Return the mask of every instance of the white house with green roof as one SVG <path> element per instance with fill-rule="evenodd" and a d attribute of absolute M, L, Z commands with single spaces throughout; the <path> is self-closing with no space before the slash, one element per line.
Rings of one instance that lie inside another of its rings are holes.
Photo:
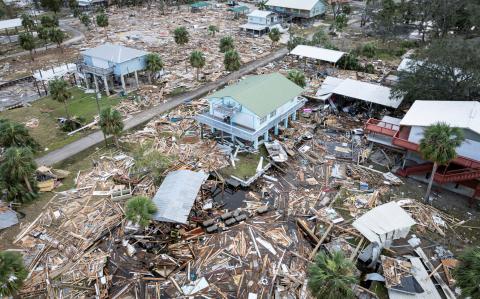
<path fill-rule="evenodd" d="M 234 143 L 238 137 L 244 142 L 249 141 L 256 148 L 263 142 L 269 140 L 269 129 L 277 136 L 280 124 L 287 128 L 289 118 L 296 119 L 296 111 L 304 105 L 307 99 L 300 97 L 303 89 L 278 73 L 267 74 L 248 77 L 236 84 L 227 87 L 209 96 L 209 110 L 196 116 L 197 121 L 210 127 L 213 131 L 218 130 L 230 137 Z"/>

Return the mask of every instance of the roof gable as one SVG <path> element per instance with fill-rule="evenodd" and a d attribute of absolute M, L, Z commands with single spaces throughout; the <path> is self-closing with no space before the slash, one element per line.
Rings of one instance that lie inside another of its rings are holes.
<path fill-rule="evenodd" d="M 234 85 L 229 86 L 215 93 L 208 97 L 210 99 L 226 97 L 230 97 L 248 109 L 259 117 L 264 117 L 276 109 L 298 96 L 303 92 L 303 89 L 278 73 L 267 74 L 247 77 L 247 78 Z"/>

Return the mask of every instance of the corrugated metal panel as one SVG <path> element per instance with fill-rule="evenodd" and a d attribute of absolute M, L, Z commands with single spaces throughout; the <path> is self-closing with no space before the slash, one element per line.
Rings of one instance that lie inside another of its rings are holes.
<path fill-rule="evenodd" d="M 367 212 L 352 223 L 355 228 L 371 242 L 375 242 L 386 247 L 389 247 L 394 239 L 403 238 L 408 234 L 410 227 L 416 224 L 412 217 L 395 202 L 390 202 L 376 207 Z"/>
<path fill-rule="evenodd" d="M 293 49 L 290 53 L 292 55 L 296 55 L 298 56 L 311 58 L 328 62 L 335 63 L 345 54 L 344 52 L 327 49 L 311 46 L 299 45 Z"/>
<path fill-rule="evenodd" d="M 346 96 L 352 98 L 374 103 L 385 106 L 389 107 L 396 108 L 402 103 L 403 98 L 393 98 L 391 95 L 391 90 L 390 88 L 375 84 L 349 79 L 345 79 L 342 83 L 337 86 L 333 92 L 335 94 Z"/>
<path fill-rule="evenodd" d="M 180 223 L 187 224 L 188 216 L 198 193 L 204 181 L 208 178 L 208 174 L 201 172 L 196 172 L 188 170 L 177 170 L 169 173 L 158 190 L 153 199 L 153 201 L 157 207 L 157 211 L 153 218 L 153 219 L 158 221 Z"/>
<path fill-rule="evenodd" d="M 18 223 L 18 219 L 15 211 L 11 210 L 11 209 L 0 206 L 1 209 L 6 209 L 0 212 L 0 229 L 8 228 L 9 227 L 14 225 Z"/>

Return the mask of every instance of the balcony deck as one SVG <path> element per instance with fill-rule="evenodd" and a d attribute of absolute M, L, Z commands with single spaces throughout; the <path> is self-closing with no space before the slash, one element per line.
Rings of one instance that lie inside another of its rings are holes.
<path fill-rule="evenodd" d="M 365 130 L 368 132 L 372 132 L 390 137 L 392 137 L 392 145 L 412 151 L 419 152 L 419 145 L 415 143 L 408 141 L 408 139 L 410 132 L 410 127 L 401 127 L 397 125 L 388 123 L 380 120 L 374 119 L 369 119 L 365 125 Z M 460 165 L 467 168 L 480 169 L 480 161 L 474 160 L 463 156 L 459 156 L 452 161 L 452 162 Z"/>
<path fill-rule="evenodd" d="M 236 124 L 231 125 L 225 122 L 221 119 L 212 115 L 207 111 L 203 113 L 196 116 L 196 120 L 201 123 L 209 126 L 216 129 L 240 138 L 246 140 L 254 142 L 255 141 L 266 132 L 302 107 L 305 103 L 306 99 L 301 98 L 297 98 L 297 102 L 289 110 L 269 121 L 268 123 L 257 130 L 255 130 Z"/>

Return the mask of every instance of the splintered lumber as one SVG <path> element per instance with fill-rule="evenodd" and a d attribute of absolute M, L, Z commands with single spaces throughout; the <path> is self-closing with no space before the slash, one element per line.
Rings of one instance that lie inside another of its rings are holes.
<path fill-rule="evenodd" d="M 327 229 L 321 238 L 318 242 L 316 246 L 311 253 L 309 257 L 310 261 L 311 260 L 315 257 L 316 253 L 324 241 L 327 237 L 334 225 L 332 222 L 328 227 Z"/>
<path fill-rule="evenodd" d="M 415 251 L 423 261 L 431 273 L 433 273 L 433 276 L 435 279 L 440 285 L 447 299 L 455 299 L 456 297 L 455 295 L 445 282 L 443 280 L 440 275 L 436 270 L 434 266 L 433 266 L 421 247 L 418 247 L 414 249 Z"/>
<path fill-rule="evenodd" d="M 308 226 L 305 221 L 301 219 L 297 219 L 297 224 L 308 237 L 313 241 L 314 241 L 314 244 L 318 244 L 320 240 L 318 238 L 314 233 Z"/>

